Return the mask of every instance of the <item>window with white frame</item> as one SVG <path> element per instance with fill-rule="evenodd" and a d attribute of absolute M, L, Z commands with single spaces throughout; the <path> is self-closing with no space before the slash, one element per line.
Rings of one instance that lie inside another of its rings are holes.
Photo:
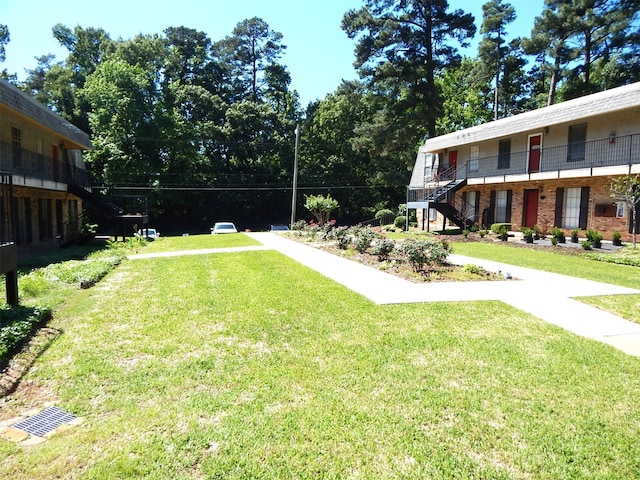
<path fill-rule="evenodd" d="M 479 169 L 479 147 L 478 145 L 474 145 L 470 147 L 470 148 L 469 171 L 473 172 L 477 172 Z"/>
<path fill-rule="evenodd" d="M 463 212 L 466 219 L 473 221 L 477 221 L 476 214 L 477 210 L 478 210 L 477 206 L 478 192 L 465 192 L 464 199 Z"/>
<path fill-rule="evenodd" d="M 495 223 L 501 223 L 508 222 L 508 191 L 504 190 L 502 191 L 497 191 L 495 199 Z"/>
<path fill-rule="evenodd" d="M 581 197 L 581 188 L 566 188 L 564 194 L 563 219 L 563 227 L 567 229 L 575 229 L 580 227 Z"/>

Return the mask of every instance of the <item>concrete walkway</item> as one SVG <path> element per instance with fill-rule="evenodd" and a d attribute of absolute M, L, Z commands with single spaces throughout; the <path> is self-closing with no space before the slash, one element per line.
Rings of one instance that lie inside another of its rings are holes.
<path fill-rule="evenodd" d="M 488 300 L 499 300 L 578 335 L 606 343 L 634 356 L 640 356 L 640 325 L 573 299 L 573 297 L 627 294 L 640 294 L 639 290 L 526 268 L 457 255 L 450 255 L 449 260 L 453 263 L 461 265 L 471 263 L 493 272 L 508 273 L 518 279 L 500 282 L 456 282 L 416 284 L 395 276 L 272 233 L 246 233 L 265 246 L 279 251 L 289 257 L 379 304 Z"/>
<path fill-rule="evenodd" d="M 259 242 L 262 246 L 209 249 L 132 255 L 127 258 L 134 260 L 162 256 L 190 255 L 274 249 L 358 293 L 378 304 L 492 300 L 499 300 L 578 335 L 603 342 L 629 354 L 640 357 L 640 324 L 626 320 L 573 299 L 582 296 L 640 294 L 640 290 L 551 273 L 458 255 L 450 255 L 448 260 L 457 265 L 472 264 L 477 265 L 488 271 L 508 274 L 517 279 L 497 282 L 457 282 L 417 284 L 392 275 L 270 232 L 244 233 Z"/>

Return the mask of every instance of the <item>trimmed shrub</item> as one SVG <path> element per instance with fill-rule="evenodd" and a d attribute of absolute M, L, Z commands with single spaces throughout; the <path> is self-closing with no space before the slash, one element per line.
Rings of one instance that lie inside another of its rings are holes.
<path fill-rule="evenodd" d="M 376 220 L 380 220 L 380 225 L 385 225 L 393 223 L 395 215 L 394 212 L 388 209 L 383 209 L 376 212 L 374 217 Z"/>
<path fill-rule="evenodd" d="M 426 239 L 406 239 L 399 248 L 399 249 L 405 259 L 412 265 L 413 269 L 417 272 L 423 269 L 425 265 L 440 265 L 444 264 L 448 255 L 451 251 L 451 247 L 449 243 L 438 240 Z"/>
<path fill-rule="evenodd" d="M 491 231 L 496 234 L 499 235 L 503 234 L 503 231 L 505 234 L 512 229 L 511 223 L 495 223 L 491 225 Z"/>
<path fill-rule="evenodd" d="M 395 243 L 392 239 L 384 238 L 375 242 L 372 248 L 372 253 L 377 256 L 379 261 L 383 261 L 387 260 L 396 247 Z"/>
<path fill-rule="evenodd" d="M 395 227 L 404 230 L 406 226 L 406 216 L 397 216 L 394 221 L 394 223 Z"/>

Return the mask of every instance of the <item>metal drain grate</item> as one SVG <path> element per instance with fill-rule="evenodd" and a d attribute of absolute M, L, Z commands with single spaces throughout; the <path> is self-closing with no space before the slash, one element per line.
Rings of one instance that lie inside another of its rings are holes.
<path fill-rule="evenodd" d="M 34 416 L 19 422 L 13 425 L 14 428 L 21 430 L 30 434 L 42 437 L 53 431 L 59 426 L 64 423 L 68 423 L 77 417 L 56 407 L 50 407 Z"/>

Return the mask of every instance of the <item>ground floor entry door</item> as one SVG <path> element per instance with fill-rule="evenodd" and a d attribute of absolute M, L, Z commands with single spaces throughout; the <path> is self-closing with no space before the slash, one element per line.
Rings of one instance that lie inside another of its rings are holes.
<path fill-rule="evenodd" d="M 524 213 L 523 226 L 533 228 L 537 223 L 538 203 L 539 193 L 538 189 L 534 189 L 530 190 L 525 190 L 524 195 Z"/>

